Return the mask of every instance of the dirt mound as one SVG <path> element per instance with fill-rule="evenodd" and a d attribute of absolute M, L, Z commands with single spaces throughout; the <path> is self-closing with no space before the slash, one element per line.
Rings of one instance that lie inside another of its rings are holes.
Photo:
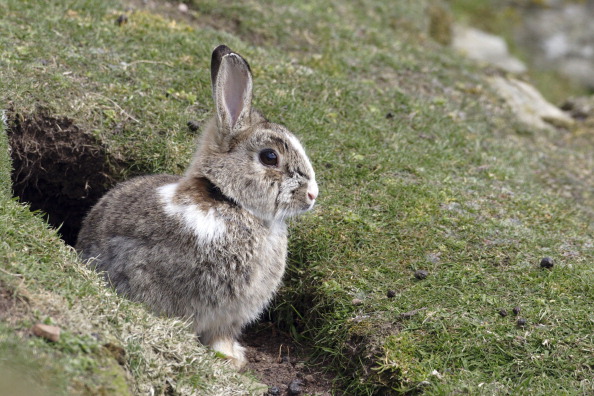
<path fill-rule="evenodd" d="M 23 202 L 30 203 L 32 210 L 40 210 L 46 214 L 48 223 L 59 229 L 64 240 L 70 244 L 74 244 L 84 216 L 93 204 L 115 183 L 122 168 L 121 163 L 109 153 L 100 140 L 81 129 L 69 118 L 51 116 L 47 110 L 39 109 L 32 113 L 24 115 L 12 112 L 8 113 L 8 133 L 13 163 L 12 181 L 14 193 Z"/>

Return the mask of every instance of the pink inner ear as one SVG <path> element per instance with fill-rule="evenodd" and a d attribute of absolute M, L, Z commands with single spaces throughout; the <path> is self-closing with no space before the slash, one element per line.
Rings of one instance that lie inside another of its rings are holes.
<path fill-rule="evenodd" d="M 244 107 L 244 97 L 248 82 L 247 73 L 243 70 L 233 70 L 227 77 L 227 81 L 225 82 L 224 93 L 224 97 L 225 105 L 229 115 L 231 128 L 234 127 Z"/>

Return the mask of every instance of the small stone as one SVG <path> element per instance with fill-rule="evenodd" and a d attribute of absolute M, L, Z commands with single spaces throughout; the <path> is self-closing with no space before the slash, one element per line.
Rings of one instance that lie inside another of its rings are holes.
<path fill-rule="evenodd" d="M 32 329 L 33 334 L 38 337 L 41 337 L 53 342 L 57 342 L 60 338 L 61 329 L 59 327 L 38 323 L 33 326 Z"/>
<path fill-rule="evenodd" d="M 517 307 L 517 306 L 513 308 L 513 312 L 515 316 L 516 315 L 517 316 L 521 311 L 520 307 Z"/>
<path fill-rule="evenodd" d="M 128 22 L 128 18 L 125 14 L 121 14 L 116 20 L 116 23 L 119 27 L 120 26 L 127 23 Z"/>
<path fill-rule="evenodd" d="M 428 277 L 428 272 L 424 270 L 418 270 L 416 271 L 415 271 L 414 275 L 416 279 L 422 280 Z"/>
<path fill-rule="evenodd" d="M 180 3 L 178 6 L 178 10 L 183 13 L 184 13 L 188 12 L 188 8 L 187 4 L 183 3 Z"/>
<path fill-rule="evenodd" d="M 540 267 L 543 268 L 552 268 L 554 265 L 553 259 L 552 259 L 548 257 L 544 257 L 540 262 Z"/>
<path fill-rule="evenodd" d="M 501 317 L 505 317 L 509 314 L 508 313 L 505 309 L 501 309 L 499 312 L 499 314 Z"/>
<path fill-rule="evenodd" d="M 194 120 L 191 120 L 187 122 L 187 125 L 190 131 L 195 132 L 199 130 L 200 128 L 200 124 L 199 122 Z"/>
<path fill-rule="evenodd" d="M 311 374 L 309 374 L 305 376 L 304 379 L 307 384 L 313 384 L 315 381 L 315 377 Z"/>
<path fill-rule="evenodd" d="M 519 318 L 517 321 L 517 326 L 520 327 L 524 327 L 527 323 L 527 321 L 523 318 Z"/>
<path fill-rule="evenodd" d="M 387 297 L 390 298 L 394 298 L 396 296 L 396 292 L 393 290 L 388 290 L 387 293 Z"/>
<path fill-rule="evenodd" d="M 356 306 L 362 305 L 363 301 L 360 299 L 356 298 L 352 300 L 352 304 Z"/>
<path fill-rule="evenodd" d="M 275 396 L 280 395 L 281 393 L 280 389 L 276 386 L 271 386 L 268 390 L 268 395 Z"/>
<path fill-rule="evenodd" d="M 302 391 L 301 387 L 303 384 L 302 380 L 297 379 L 293 379 L 288 385 L 288 395 L 295 396 L 296 396 L 300 395 Z"/>

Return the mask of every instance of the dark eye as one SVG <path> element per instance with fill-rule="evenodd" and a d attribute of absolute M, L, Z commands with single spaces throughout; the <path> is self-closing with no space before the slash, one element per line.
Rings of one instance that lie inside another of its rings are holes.
<path fill-rule="evenodd" d="M 278 165 L 278 156 L 277 154 L 274 150 L 270 149 L 265 149 L 260 152 L 259 157 L 260 161 L 265 165 L 270 166 L 274 166 Z"/>

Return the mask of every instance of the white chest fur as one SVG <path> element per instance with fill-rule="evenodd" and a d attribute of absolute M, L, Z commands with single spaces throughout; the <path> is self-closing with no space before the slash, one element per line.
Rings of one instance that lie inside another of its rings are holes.
<path fill-rule="evenodd" d="M 215 210 L 211 208 L 207 211 L 202 210 L 198 205 L 192 204 L 182 204 L 174 203 L 173 199 L 177 187 L 177 183 L 173 183 L 158 188 L 157 192 L 162 202 L 165 213 L 168 215 L 178 219 L 183 225 L 187 231 L 196 236 L 197 243 L 205 245 L 211 244 L 225 235 L 226 230 L 226 226 L 223 220 L 218 217 Z"/>

